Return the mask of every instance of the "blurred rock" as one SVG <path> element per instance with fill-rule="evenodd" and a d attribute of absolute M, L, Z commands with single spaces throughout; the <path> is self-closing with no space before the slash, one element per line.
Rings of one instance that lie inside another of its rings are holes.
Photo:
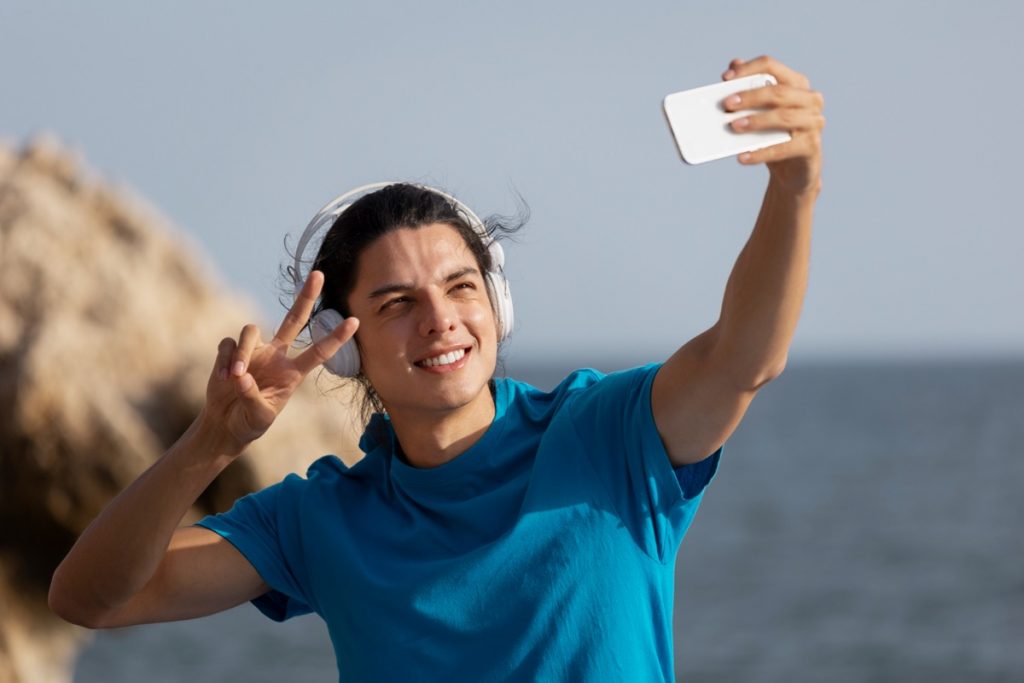
<path fill-rule="evenodd" d="M 0 610 L 0 681 L 70 681 L 74 657 L 89 632 L 62 622 L 45 605 L 50 575 L 80 533 L 114 495 L 123 489 L 178 438 L 203 406 L 205 386 L 221 337 L 236 336 L 245 322 L 260 322 L 252 304 L 226 290 L 194 247 L 189 245 L 154 210 L 124 188 L 116 188 L 87 170 L 73 153 L 45 137 L 17 150 L 0 143 Z M 235 498 L 299 471 L 323 453 L 336 453 L 350 464 L 359 458 L 348 390 L 331 385 L 325 377 L 304 383 L 274 427 L 204 493 L 189 519 L 228 508 Z M 268 254 L 267 268 L 279 256 Z M 263 325 L 265 338 L 274 332 Z"/>

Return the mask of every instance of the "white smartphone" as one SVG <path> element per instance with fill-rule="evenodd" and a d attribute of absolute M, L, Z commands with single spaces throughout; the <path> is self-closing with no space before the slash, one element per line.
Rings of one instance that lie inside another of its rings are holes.
<path fill-rule="evenodd" d="M 757 74 L 671 94 L 663 99 L 663 111 L 683 161 L 692 165 L 723 158 L 789 141 L 791 137 L 787 131 L 763 130 L 740 133 L 734 132 L 729 124 L 735 119 L 758 112 L 763 109 L 751 109 L 736 111 L 727 111 L 722 104 L 725 98 L 736 92 L 754 89 L 778 83 L 771 74 Z"/>

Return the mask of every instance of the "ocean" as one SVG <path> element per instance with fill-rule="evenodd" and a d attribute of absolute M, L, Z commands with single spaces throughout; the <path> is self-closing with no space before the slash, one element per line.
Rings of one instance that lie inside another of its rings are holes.
<path fill-rule="evenodd" d="M 830 363 L 794 364 L 759 393 L 739 428 L 726 445 L 721 465 L 678 555 L 674 630 L 676 679 L 689 683 L 826 681 L 830 683 L 900 681 L 997 683 L 1024 680 L 1024 360 Z M 249 604 L 205 619 L 99 632 L 77 661 L 75 683 L 313 682 L 338 680 L 333 654 L 324 624 L 314 615 L 274 624 Z M 551 388 L 570 367 L 556 364 L 509 369 L 511 375 Z M 597 365 L 604 370 L 628 366 L 611 362 Z"/>

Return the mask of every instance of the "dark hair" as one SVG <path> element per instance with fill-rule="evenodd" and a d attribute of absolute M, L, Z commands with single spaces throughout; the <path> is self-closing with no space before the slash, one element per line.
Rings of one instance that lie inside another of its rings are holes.
<path fill-rule="evenodd" d="M 488 238 L 483 238 L 473 226 L 470 218 L 454 203 L 439 193 L 414 184 L 396 183 L 360 197 L 338 217 L 328 230 L 309 270 L 321 270 L 325 276 L 321 298 L 313 310 L 312 316 L 324 309 L 337 309 L 344 317 L 349 317 L 348 298 L 356 284 L 360 256 L 364 250 L 383 235 L 401 228 L 416 228 L 437 223 L 449 225 L 459 233 L 472 253 L 482 275 L 492 270 L 492 258 L 487 246 L 491 240 L 513 234 L 525 225 L 529 218 L 529 208 L 517 192 L 519 211 L 515 218 L 493 215 L 482 220 Z M 367 377 L 361 372 L 352 379 L 361 386 L 360 415 L 365 424 L 373 413 L 384 411 L 383 403 Z M 489 300 L 494 309 L 496 295 L 485 278 Z"/>

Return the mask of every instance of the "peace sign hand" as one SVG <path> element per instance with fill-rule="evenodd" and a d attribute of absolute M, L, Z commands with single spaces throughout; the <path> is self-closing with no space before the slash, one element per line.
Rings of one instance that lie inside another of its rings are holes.
<path fill-rule="evenodd" d="M 320 271 L 312 271 L 295 303 L 285 317 L 273 339 L 266 343 L 261 342 L 259 329 L 250 323 L 243 328 L 237 341 L 229 337 L 220 341 L 216 360 L 208 382 L 204 418 L 214 426 L 223 441 L 227 452 L 237 454 L 269 428 L 308 373 L 328 359 L 353 337 L 359 325 L 358 318 L 348 318 L 328 335 L 295 357 L 289 358 L 287 353 L 298 334 L 306 324 L 323 285 L 324 277 Z"/>
<path fill-rule="evenodd" d="M 820 188 L 821 158 L 821 134 L 826 121 L 822 114 L 824 99 L 820 92 L 812 90 L 808 78 L 767 55 L 747 62 L 737 59 L 732 60 L 722 78 L 728 80 L 758 73 L 768 73 L 776 78 L 777 84 L 738 93 L 722 102 L 726 110 L 761 109 L 765 111 L 731 122 L 733 130 L 738 133 L 767 129 L 788 131 L 792 137 L 790 141 L 740 155 L 739 162 L 750 165 L 767 163 L 773 182 L 797 194 L 810 193 L 816 195 Z"/>

